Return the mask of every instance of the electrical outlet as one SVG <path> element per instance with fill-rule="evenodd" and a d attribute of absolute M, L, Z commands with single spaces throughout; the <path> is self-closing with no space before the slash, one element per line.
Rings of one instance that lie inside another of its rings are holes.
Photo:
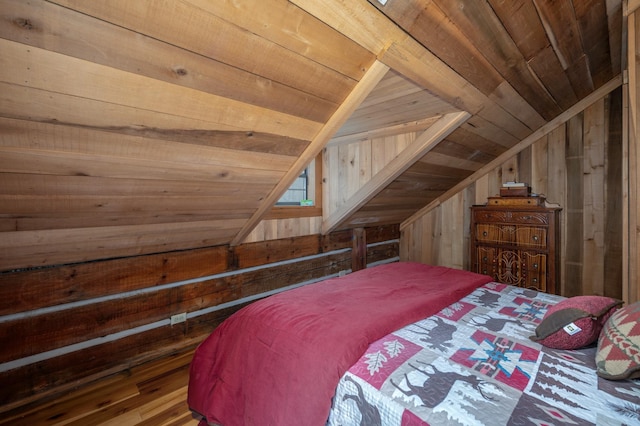
<path fill-rule="evenodd" d="M 187 318 L 187 314 L 185 311 L 184 313 L 176 314 L 177 315 L 172 315 L 170 319 L 170 324 L 172 325 L 180 323 L 185 322 Z"/>

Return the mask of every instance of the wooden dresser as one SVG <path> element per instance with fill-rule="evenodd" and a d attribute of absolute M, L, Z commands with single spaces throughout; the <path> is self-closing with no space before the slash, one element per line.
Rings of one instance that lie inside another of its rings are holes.
<path fill-rule="evenodd" d="M 473 271 L 491 276 L 499 282 L 529 288 L 535 288 L 545 292 L 557 294 L 560 290 L 559 279 L 559 258 L 560 238 L 559 221 L 560 207 L 550 207 L 543 197 L 490 197 L 486 205 L 472 206 L 471 223 L 471 263 Z"/>

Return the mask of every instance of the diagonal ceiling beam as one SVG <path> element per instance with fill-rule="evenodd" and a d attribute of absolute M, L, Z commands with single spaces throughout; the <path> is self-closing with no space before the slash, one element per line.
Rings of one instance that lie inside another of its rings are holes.
<path fill-rule="evenodd" d="M 323 222 L 322 229 L 323 234 L 331 232 L 343 221 L 369 201 L 433 148 L 469 118 L 470 114 L 466 112 L 457 112 L 446 114 L 425 131 L 410 145 L 406 148 L 383 169 L 353 195 L 350 199 Z"/>
<path fill-rule="evenodd" d="M 622 83 L 622 76 L 618 75 L 608 82 L 543 126 L 526 138 L 463 180 L 400 224 L 400 231 L 413 223 L 424 215 L 468 186 L 515 155 L 555 129 L 586 108 L 612 91 L 619 87 Z"/>
<path fill-rule="evenodd" d="M 377 85 L 390 69 L 380 61 L 375 61 L 345 100 L 338 108 L 332 116 L 320 130 L 288 171 L 271 192 L 262 202 L 256 211 L 231 242 L 232 246 L 240 244 L 259 223 L 292 184 L 299 175 L 320 152 L 331 138 Z"/>

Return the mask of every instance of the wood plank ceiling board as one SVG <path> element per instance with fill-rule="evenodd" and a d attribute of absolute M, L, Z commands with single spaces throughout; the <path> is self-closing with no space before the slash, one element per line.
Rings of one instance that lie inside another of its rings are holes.
<path fill-rule="evenodd" d="M 465 123 L 460 127 L 463 129 L 482 138 L 489 140 L 496 144 L 504 147 L 508 149 L 520 140 L 496 124 L 492 123 L 477 115 L 474 115 Z"/>
<path fill-rule="evenodd" d="M 423 88 L 399 74 L 391 70 L 387 74 L 353 113 L 347 122 L 336 132 L 336 136 L 341 136 L 347 133 L 346 129 L 350 127 L 362 127 L 358 131 L 385 126 L 384 122 L 381 126 L 356 125 L 364 118 L 384 114 L 392 115 L 406 111 L 407 121 L 415 120 L 457 111 L 454 107 L 436 97 Z"/>
<path fill-rule="evenodd" d="M 506 151 L 506 147 L 489 139 L 483 137 L 471 131 L 463 126 L 461 126 L 449 135 L 446 140 L 462 145 L 470 149 L 477 150 L 484 154 L 492 157 L 496 157 Z"/>
<path fill-rule="evenodd" d="M 326 121 L 338 104 L 338 100 L 328 100 L 257 75 L 139 33 L 48 2 L 35 2 L 31 3 L 2 0 L 0 6 L 4 18 L 0 24 L 0 37 L 78 58 L 206 92 L 316 121 Z"/>
<path fill-rule="evenodd" d="M 93 229 L 117 226 L 114 231 L 126 229 L 125 226 L 131 226 L 130 230 L 135 230 L 135 226 L 142 226 L 159 225 L 154 232 L 163 233 L 162 225 L 168 224 L 180 230 L 179 224 L 189 227 L 196 223 L 222 224 L 228 220 L 230 225 L 237 220 L 247 221 L 253 211 L 236 211 L 230 214 L 227 210 L 204 212 L 197 212 L 190 210 L 186 212 L 171 211 L 167 212 L 158 212 L 148 216 L 143 216 L 142 212 L 126 215 L 119 212 L 112 213 L 100 212 L 98 217 L 95 213 L 79 214 L 75 211 L 73 215 L 60 212 L 53 214 L 35 214 L 30 211 L 28 215 L 23 215 L 17 219 L 10 221 L 0 221 L 0 232 L 29 231 L 69 230 L 73 231 L 85 229 L 86 235 L 90 235 Z M 131 247 L 122 247 L 123 251 L 129 255 L 135 255 L 138 251 Z M 212 234 L 201 233 L 200 238 L 193 238 L 199 244 L 200 239 L 208 239 Z M 86 250 L 92 250 L 95 255 L 100 255 L 100 250 L 95 250 L 95 244 L 91 247 L 85 247 Z M 66 262 L 77 261 L 73 258 L 65 258 L 58 256 L 59 261 Z M 216 244 L 226 244 L 218 239 Z M 112 257 L 117 255 L 113 252 L 108 255 Z M 231 233 L 237 232 L 238 227 Z M 14 257 L 12 252 L 9 257 Z"/>
<path fill-rule="evenodd" d="M 55 2 L 95 17 L 130 29 L 251 73 L 327 100 L 336 103 L 341 102 L 358 81 L 344 73 L 333 69 L 307 56 L 309 50 L 317 49 L 318 44 L 310 48 L 308 45 L 300 47 L 301 51 L 292 50 L 301 43 L 292 43 L 293 38 L 284 46 L 258 35 L 256 30 L 250 30 L 215 15 L 219 6 L 205 10 L 188 2 L 163 2 L 158 0 L 147 2 L 130 2 L 126 0 L 112 0 L 100 3 L 71 0 L 62 0 Z M 329 40 L 336 40 L 335 32 L 325 25 L 317 25 L 314 37 L 320 40 L 325 37 Z M 255 22 L 267 28 L 277 28 L 283 17 L 268 14 L 263 17 L 274 21 Z M 362 49 L 354 56 L 359 58 L 358 63 L 370 64 L 375 56 Z M 343 39 L 348 45 L 339 45 L 348 54 L 354 54 L 353 42 Z M 363 69 L 355 66 L 351 74 L 362 75 Z M 260 2 L 251 1 L 251 8 L 260 8 Z M 247 20 L 243 15 L 237 15 L 243 22 Z M 343 63 L 354 63 L 352 58 Z M 294 9 L 288 9 L 286 13 L 292 13 Z"/>
<path fill-rule="evenodd" d="M 384 104 L 370 107 L 355 111 L 354 113 L 340 130 L 336 134 L 337 137 L 364 132 L 368 130 L 387 128 L 404 124 L 408 122 L 421 120 L 428 117 L 441 116 L 458 110 L 448 105 L 443 106 L 441 102 L 429 102 L 435 98 L 429 95 L 427 96 L 423 93 L 417 93 L 413 95 L 400 98 L 396 101 L 390 101 Z"/>
<path fill-rule="evenodd" d="M 437 114 L 436 116 L 418 120 L 406 122 L 401 124 L 374 129 L 351 134 L 346 134 L 343 136 L 336 136 L 331 139 L 326 147 L 335 146 L 381 138 L 415 132 L 421 132 L 425 130 L 443 116 Z"/>
<path fill-rule="evenodd" d="M 267 2 L 260 0 L 246 0 L 230 2 L 212 2 L 208 0 L 187 0 L 191 4 L 218 17 L 241 27 L 274 43 L 285 47 L 293 52 L 297 52 L 320 64 L 325 64 L 334 70 L 356 81 L 361 79 L 372 62 L 374 58 L 372 54 L 346 37 L 287 1 L 281 0 Z"/>
<path fill-rule="evenodd" d="M 242 176 L 252 170 L 282 173 L 286 172 L 297 157 L 251 151 L 243 151 L 198 145 L 177 144 L 166 141 L 152 140 L 135 136 L 120 135 L 109 132 L 97 132 L 73 126 L 63 126 L 41 123 L 29 123 L 25 121 L 0 118 L 3 128 L 0 138 L 0 149 L 28 153 L 70 153 L 96 158 L 103 157 L 112 157 L 114 162 L 118 159 L 123 161 L 144 159 L 151 165 L 155 162 L 173 163 L 175 169 L 192 167 L 196 169 L 201 165 L 206 167 L 215 166 L 219 167 L 219 174 L 212 170 L 206 175 L 206 179 L 226 179 L 235 174 L 242 182 L 249 182 Z"/>
<path fill-rule="evenodd" d="M 56 3 L 108 22 L 121 26 L 263 77 L 334 102 L 341 102 L 357 81 L 339 72 L 322 65 L 300 52 L 293 51 L 223 19 L 190 3 L 153 0 L 145 2 L 131 2 L 127 0 L 113 0 L 101 2 L 89 2 L 74 0 L 57 0 Z M 362 51 L 371 61 L 375 58 L 369 53 Z M 259 0 L 253 0 L 256 4 L 251 7 L 258 7 Z M 324 25 L 324 31 L 329 32 L 330 28 Z"/>
<path fill-rule="evenodd" d="M 432 150 L 420 160 L 430 164 L 446 164 L 451 167 L 469 171 L 472 172 L 477 170 L 483 166 L 483 163 L 469 159 L 456 155 L 452 155 L 449 153 L 445 153 Z"/>
<path fill-rule="evenodd" d="M 232 125 L 224 125 L 177 115 L 138 108 L 134 106 L 118 105 L 111 103 L 22 86 L 0 82 L 0 116 L 40 122 L 69 124 L 100 130 L 134 133 L 150 129 L 159 132 L 182 132 L 217 131 L 238 133 L 247 131 Z M 62 104 L 66 108 L 59 108 Z"/>
<path fill-rule="evenodd" d="M 18 120 L 1 119 L 3 132 L 0 138 L 0 169 L 3 173 L 0 185 L 0 228 L 5 231 L 9 230 L 50 229 L 192 221 L 249 218 L 266 192 L 273 188 L 296 158 L 256 152 L 246 152 L 195 145 L 186 146 L 105 132 L 97 133 L 81 128 L 47 124 L 37 125 Z M 25 191 L 11 193 L 11 173 L 34 173 L 34 177 L 48 175 L 47 179 L 56 190 L 25 195 Z M 217 191 L 208 193 L 207 188 L 214 183 L 224 183 L 224 190 L 219 186 Z M 196 189 L 191 195 L 187 192 L 189 180 Z M 91 188 L 92 193 L 81 195 L 79 188 Z M 134 179 L 142 179 L 138 185 L 131 189 Z M 75 184 L 71 189 L 67 185 L 71 178 Z M 155 191 L 145 191 L 152 183 Z M 239 197 L 229 199 L 229 195 L 235 194 Z"/>
<path fill-rule="evenodd" d="M 120 105 L 196 119 L 210 122 L 213 129 L 219 124 L 224 127 L 233 126 L 238 130 L 252 130 L 278 134 L 285 132 L 287 136 L 309 140 L 320 128 L 320 123 L 254 106 L 229 99 L 133 74 L 33 47 L 28 48 L 21 44 L 0 39 L 0 49 L 4 53 L 0 58 L 0 81 L 20 86 L 24 85 L 41 90 L 97 100 L 116 105 Z M 70 68 L 79 74 L 76 79 L 70 80 L 67 73 Z"/>
<path fill-rule="evenodd" d="M 461 30 L 493 65 L 502 76 L 509 81 L 513 88 L 546 120 L 550 120 L 562 111 L 548 93 L 531 72 L 518 48 L 487 2 L 441 1 L 435 1 Z"/>
<path fill-rule="evenodd" d="M 622 0 L 607 0 L 606 3 L 607 9 L 609 49 L 611 54 L 611 65 L 613 74 L 616 75 L 623 71 L 622 63 L 623 49 L 623 45 L 626 45 L 626 39 L 623 43 L 623 9 Z"/>
<path fill-rule="evenodd" d="M 0 137 L 0 171 L 4 177 L 0 181 L 0 230 L 6 231 L 188 222 L 219 220 L 248 219 L 266 193 L 274 187 L 297 157 L 250 151 L 242 151 L 197 145 L 185 145 L 105 132 L 96 132 L 83 128 L 40 123 L 36 124 L 18 120 L 0 119 L 3 131 Z M 32 182 L 37 190 L 24 189 L 24 182 Z M 31 172 L 18 185 L 15 178 Z"/>
<path fill-rule="evenodd" d="M 573 5 L 583 47 L 588 60 L 589 67 L 595 87 L 600 87 L 611 79 L 614 75 L 612 69 L 611 54 L 609 50 L 609 36 L 608 21 L 601 18 L 607 15 L 607 11 L 606 0 L 585 0 L 583 1 L 574 1 Z"/>
<path fill-rule="evenodd" d="M 247 220 L 243 219 L 221 219 L 183 223 L 171 223 L 49 230 L 45 231 L 36 230 L 32 231 L 4 232 L 0 241 L 0 269 L 26 268 L 67 263 L 71 258 L 75 262 L 80 262 L 112 257 L 129 256 L 203 247 L 225 244 L 234 236 Z"/>
<path fill-rule="evenodd" d="M 547 36 L 536 9 L 532 2 L 523 0 L 516 1 L 490 0 L 491 6 L 505 28 L 513 39 L 535 76 L 540 79 L 556 103 L 563 108 L 567 108 L 574 104 L 578 99 Z"/>
<path fill-rule="evenodd" d="M 351 216 L 348 221 L 344 223 L 341 227 L 350 228 L 356 228 L 370 226 L 382 226 L 386 225 L 397 224 L 399 220 L 411 214 L 412 208 L 408 208 L 406 209 L 382 210 L 378 210 L 371 212 L 364 210 L 358 212 Z"/>
<path fill-rule="evenodd" d="M 578 97 L 582 98 L 595 89 L 592 76 L 589 67 L 588 58 L 584 51 L 580 36 L 580 32 L 571 0 L 561 0 L 553 3 L 547 0 L 533 0 L 551 43 Z"/>
<path fill-rule="evenodd" d="M 425 174 L 415 172 L 416 166 L 415 164 L 393 182 L 380 192 L 379 196 L 396 196 L 401 195 L 407 198 L 421 198 L 424 196 L 420 193 L 427 192 L 441 191 L 450 187 L 452 183 L 460 179 L 453 176 L 436 176 Z M 421 179 L 416 179 L 417 176 Z"/>
<path fill-rule="evenodd" d="M 468 146 L 464 144 L 458 143 L 451 140 L 445 139 L 436 146 L 431 152 L 441 154 L 484 164 L 496 158 L 496 156 L 484 152 L 472 146 Z"/>
<path fill-rule="evenodd" d="M 424 205 L 443 193 L 450 184 L 449 179 L 443 178 L 439 179 L 424 179 L 421 183 L 421 187 L 414 184 L 418 181 L 402 182 L 396 181 L 378 194 L 364 207 L 359 212 L 376 210 L 385 211 L 394 211 L 402 208 L 406 210 L 415 210 L 416 206 Z M 405 188 L 412 187 L 412 192 L 407 192 Z"/>
<path fill-rule="evenodd" d="M 400 176 L 399 180 L 405 180 L 413 183 L 417 185 L 431 185 L 432 182 L 438 182 L 451 179 L 458 181 L 468 176 L 470 171 L 452 167 L 448 165 L 430 163 L 425 161 L 425 157 L 423 157 L 409 168 Z"/>
<path fill-rule="evenodd" d="M 262 170 L 245 167 L 230 167 L 223 165 L 216 166 L 201 163 L 197 164 L 184 163 L 180 164 L 170 160 L 144 160 L 137 158 L 127 158 L 116 156 L 106 156 L 98 157 L 92 154 L 65 151 L 51 152 L 8 147 L 1 149 L 0 170 L 11 173 L 33 173 L 49 175 L 71 175 L 102 176 L 114 178 L 135 178 L 169 180 L 184 179 L 192 179 L 206 181 L 214 176 L 219 176 L 220 181 L 233 184 L 234 182 L 247 183 L 259 179 L 268 182 L 276 182 L 286 173 L 269 170 Z"/>
<path fill-rule="evenodd" d="M 424 91 L 424 89 L 410 82 L 401 75 L 392 70 L 391 69 L 361 104 L 358 109 L 359 110 L 373 105 L 377 105 L 400 97 Z"/>
<path fill-rule="evenodd" d="M 310 141 L 261 132 L 245 131 L 229 131 L 186 129 L 155 129 L 143 127 L 123 128 L 109 127 L 97 129 L 126 135 L 193 145 L 200 145 L 212 148 L 218 148 L 295 157 L 300 156 Z"/>
<path fill-rule="evenodd" d="M 41 174 L 17 173 L 2 173 L 2 195 L 17 195 L 40 196 L 48 195 L 57 196 L 74 195 L 87 196 L 96 194 L 96 188 L 100 188 L 100 194 L 110 195 L 133 196 L 137 194 L 160 197 L 169 194 L 177 194 L 193 196 L 218 196 L 228 193 L 229 185 L 223 180 L 208 180 L 205 185 L 200 180 L 139 179 L 135 178 L 124 178 L 112 179 L 108 177 L 75 175 L 67 176 L 56 176 L 55 182 L 49 175 Z M 273 185 L 272 183 L 251 179 L 246 182 L 238 182 L 238 193 L 258 194 L 270 190 Z"/>

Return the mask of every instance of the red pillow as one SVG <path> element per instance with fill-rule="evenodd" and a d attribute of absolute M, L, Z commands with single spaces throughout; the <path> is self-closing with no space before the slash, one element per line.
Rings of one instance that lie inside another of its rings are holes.
<path fill-rule="evenodd" d="M 604 324 L 611 314 L 624 303 L 620 300 L 607 297 L 595 296 L 577 296 L 566 299 L 548 309 L 541 322 L 536 329 L 535 336 L 530 336 L 531 340 L 536 341 L 545 346 L 556 349 L 576 349 L 584 347 L 596 342 Z"/>

